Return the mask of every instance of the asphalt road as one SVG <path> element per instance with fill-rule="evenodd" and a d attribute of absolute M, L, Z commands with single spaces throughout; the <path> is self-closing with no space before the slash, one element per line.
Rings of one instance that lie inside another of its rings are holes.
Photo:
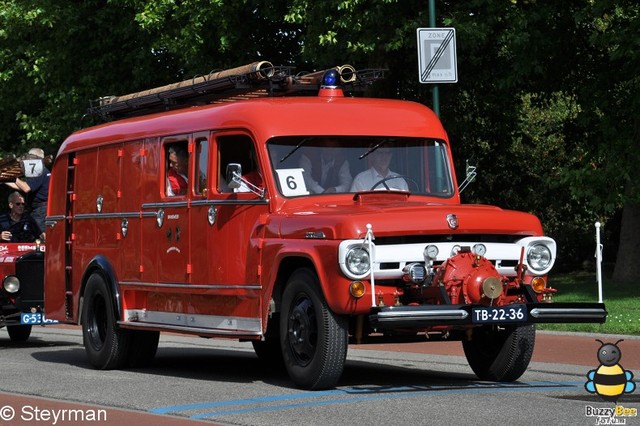
<path fill-rule="evenodd" d="M 248 343 L 162 334 L 157 356 L 151 368 L 116 371 L 96 371 L 87 363 L 79 328 L 67 326 L 34 328 L 30 341 L 19 345 L 10 342 L 5 330 L 0 330 L 2 373 L 0 380 L 0 424 L 70 425 L 95 423 L 113 425 L 132 424 L 145 425 L 210 424 L 233 425 L 508 425 L 597 425 L 605 422 L 640 426 L 640 390 L 621 395 L 616 405 L 584 390 L 588 372 L 599 367 L 596 338 L 613 343 L 624 337 L 618 345 L 623 354 L 619 364 L 640 379 L 640 339 L 636 337 L 538 333 L 533 360 L 527 372 L 515 383 L 495 383 L 479 381 L 469 368 L 457 342 L 362 346 L 350 346 L 345 373 L 337 388 L 327 391 L 309 392 L 293 388 L 285 374 L 262 367 Z M 597 416 L 599 409 L 616 407 L 629 415 Z"/>

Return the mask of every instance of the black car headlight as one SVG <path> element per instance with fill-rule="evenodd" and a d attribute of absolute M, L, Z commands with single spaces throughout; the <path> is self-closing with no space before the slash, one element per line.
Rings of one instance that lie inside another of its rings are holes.
<path fill-rule="evenodd" d="M 7 293 L 11 294 L 15 294 L 19 292 L 20 288 L 20 281 L 17 277 L 13 275 L 9 275 L 4 278 L 3 283 L 3 288 Z"/>

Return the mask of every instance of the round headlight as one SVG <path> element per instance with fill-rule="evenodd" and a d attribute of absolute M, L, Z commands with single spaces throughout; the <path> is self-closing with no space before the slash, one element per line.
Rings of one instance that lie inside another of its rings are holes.
<path fill-rule="evenodd" d="M 7 276 L 3 281 L 3 286 L 4 290 L 8 293 L 13 294 L 17 293 L 20 289 L 20 283 L 19 279 L 15 276 Z"/>
<path fill-rule="evenodd" d="M 363 275 L 369 272 L 370 268 L 370 257 L 368 251 L 363 248 L 355 247 L 350 249 L 347 253 L 346 258 L 346 265 L 348 270 L 355 275 Z"/>
<path fill-rule="evenodd" d="M 538 271 L 542 271 L 546 269 L 551 265 L 552 261 L 552 256 L 551 251 L 546 245 L 540 244 L 535 244 L 528 249 L 527 256 L 527 261 L 529 265 L 533 270 Z"/>

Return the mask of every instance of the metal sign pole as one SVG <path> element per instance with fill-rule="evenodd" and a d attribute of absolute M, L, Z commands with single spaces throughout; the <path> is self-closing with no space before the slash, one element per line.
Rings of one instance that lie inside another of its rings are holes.
<path fill-rule="evenodd" d="M 437 84 L 434 84 L 432 89 L 433 105 L 433 109 L 435 113 L 438 117 L 440 116 L 439 93 L 439 88 Z M 435 28 L 436 24 L 435 11 L 435 0 L 429 0 L 429 24 L 431 28 Z"/>

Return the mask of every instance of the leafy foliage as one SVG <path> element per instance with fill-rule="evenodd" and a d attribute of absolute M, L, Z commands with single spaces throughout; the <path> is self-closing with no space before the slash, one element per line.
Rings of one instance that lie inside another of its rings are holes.
<path fill-rule="evenodd" d="M 453 26 L 457 31 L 459 83 L 440 86 L 442 118 L 451 138 L 458 171 L 467 159 L 479 167 L 480 177 L 464 194 L 465 201 L 491 203 L 540 215 L 547 232 L 559 241 L 564 263 L 574 264 L 593 257 L 593 221 L 600 220 L 607 227 L 615 225 L 623 206 L 638 205 L 640 196 L 632 179 L 639 155 L 640 123 L 640 38 L 640 4 L 630 0 L 609 0 L 546 2 L 539 0 L 473 0 L 466 2 L 437 2 L 438 26 Z M 325 0 L 321 1 L 211 0 L 0 0 L 0 156 L 6 152 L 20 153 L 37 144 L 52 153 L 67 134 L 83 126 L 82 115 L 91 98 L 132 92 L 263 59 L 307 71 L 350 62 L 359 68 L 388 67 L 388 79 L 374 89 L 375 95 L 431 103 L 431 86 L 418 84 L 416 29 L 429 23 L 427 4 L 424 0 Z M 604 234 L 614 242 L 615 231 Z"/>

